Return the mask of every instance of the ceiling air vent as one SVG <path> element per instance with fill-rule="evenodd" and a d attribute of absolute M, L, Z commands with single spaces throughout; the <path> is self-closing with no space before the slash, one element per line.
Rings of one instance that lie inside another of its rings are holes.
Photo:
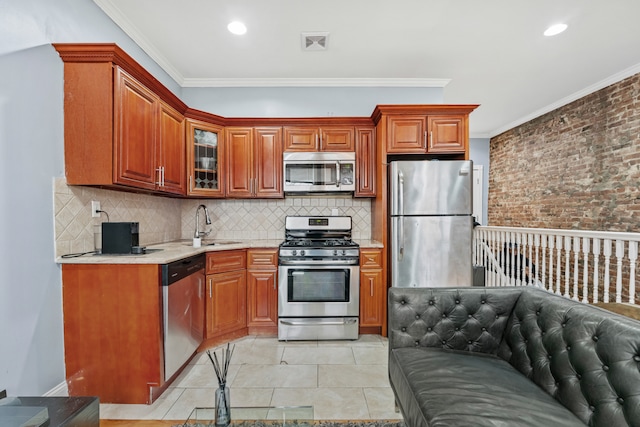
<path fill-rule="evenodd" d="M 302 49 L 304 51 L 319 51 L 326 50 L 328 46 L 329 32 L 315 32 L 311 33 L 301 33 Z"/>

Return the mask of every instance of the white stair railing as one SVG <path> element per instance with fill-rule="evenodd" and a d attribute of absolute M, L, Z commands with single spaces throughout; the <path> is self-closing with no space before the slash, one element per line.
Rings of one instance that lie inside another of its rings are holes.
<path fill-rule="evenodd" d="M 474 229 L 474 264 L 485 268 L 485 286 L 520 286 L 531 285 L 543 287 L 549 291 L 584 303 L 611 302 L 636 304 L 640 297 L 636 292 L 636 282 L 640 273 L 638 266 L 638 247 L 640 240 L 640 233 L 630 233 L 528 228 L 479 226 Z"/>

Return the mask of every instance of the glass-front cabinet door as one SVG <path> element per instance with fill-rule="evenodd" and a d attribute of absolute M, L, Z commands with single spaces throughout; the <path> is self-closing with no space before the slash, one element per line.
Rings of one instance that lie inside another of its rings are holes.
<path fill-rule="evenodd" d="M 224 178 L 221 174 L 223 167 L 222 161 L 223 157 L 223 127 L 204 122 L 189 119 L 187 122 L 187 159 L 189 171 L 189 178 L 188 195 L 198 195 L 210 197 L 224 197 L 224 190 L 223 186 Z"/>

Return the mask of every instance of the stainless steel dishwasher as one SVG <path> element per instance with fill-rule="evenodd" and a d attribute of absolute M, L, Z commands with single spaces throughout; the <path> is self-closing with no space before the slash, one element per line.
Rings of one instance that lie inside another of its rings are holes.
<path fill-rule="evenodd" d="M 194 353 L 204 338 L 204 305 L 205 283 L 205 269 L 206 259 L 205 254 L 201 254 L 167 264 L 162 265 L 163 330 L 164 344 L 164 363 L 165 381 L 171 378 Z"/>

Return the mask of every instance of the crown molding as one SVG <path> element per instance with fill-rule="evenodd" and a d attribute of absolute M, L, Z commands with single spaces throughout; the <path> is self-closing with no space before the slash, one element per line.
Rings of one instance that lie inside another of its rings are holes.
<path fill-rule="evenodd" d="M 494 137 L 543 115 L 559 108 L 613 84 L 621 81 L 636 74 L 640 73 L 640 64 L 637 64 L 610 76 L 598 82 L 559 100 L 517 120 L 492 131 L 489 135 L 490 138 Z"/>
<path fill-rule="evenodd" d="M 185 79 L 182 75 L 171 63 L 165 56 L 161 54 L 149 40 L 141 34 L 138 30 L 116 6 L 110 0 L 92 0 L 96 5 L 102 9 L 104 13 L 108 16 L 150 57 L 181 87 Z"/>
<path fill-rule="evenodd" d="M 185 87 L 422 87 L 441 88 L 446 86 L 452 80 L 448 79 L 416 78 L 227 78 L 214 78 L 208 79 L 188 78 L 183 80 L 182 86 Z"/>

